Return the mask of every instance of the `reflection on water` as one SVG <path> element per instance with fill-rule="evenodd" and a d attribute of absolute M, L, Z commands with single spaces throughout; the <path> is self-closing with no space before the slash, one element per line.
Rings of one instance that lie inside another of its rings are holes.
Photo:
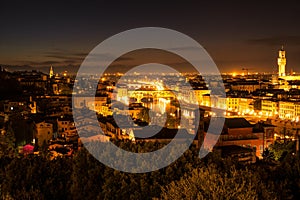
<path fill-rule="evenodd" d="M 178 126 L 177 122 L 179 118 L 180 113 L 180 109 L 172 104 L 170 99 L 160 98 L 154 99 L 150 99 L 150 98 L 146 100 L 144 98 L 141 104 L 145 107 L 150 109 L 149 113 L 150 117 L 150 121 L 153 126 L 153 124 L 157 125 L 170 128 L 177 128 Z"/>
<path fill-rule="evenodd" d="M 150 102 L 148 101 L 144 103 L 143 102 L 143 106 L 148 108 L 152 110 L 153 112 L 157 113 L 162 114 L 166 112 L 168 112 L 168 111 L 170 107 L 170 100 L 169 100 L 162 98 L 158 98 L 158 99 L 150 101 Z"/>

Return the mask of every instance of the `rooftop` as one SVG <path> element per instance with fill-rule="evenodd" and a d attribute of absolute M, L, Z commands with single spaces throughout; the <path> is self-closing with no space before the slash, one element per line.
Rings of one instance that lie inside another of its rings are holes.
<path fill-rule="evenodd" d="M 242 128 L 253 127 L 253 125 L 248 122 L 250 121 L 248 121 L 244 118 L 225 118 L 225 122 L 224 125 L 228 128 Z"/>

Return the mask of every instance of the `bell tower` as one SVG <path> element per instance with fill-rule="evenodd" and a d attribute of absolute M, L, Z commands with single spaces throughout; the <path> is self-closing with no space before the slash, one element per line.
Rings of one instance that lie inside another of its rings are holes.
<path fill-rule="evenodd" d="M 54 74 L 54 72 L 52 66 L 50 68 L 49 77 L 52 78 Z"/>
<path fill-rule="evenodd" d="M 286 62 L 285 49 L 284 51 L 283 45 L 282 47 L 279 51 L 278 64 L 278 74 L 279 78 L 281 76 L 286 76 L 285 70 Z"/>

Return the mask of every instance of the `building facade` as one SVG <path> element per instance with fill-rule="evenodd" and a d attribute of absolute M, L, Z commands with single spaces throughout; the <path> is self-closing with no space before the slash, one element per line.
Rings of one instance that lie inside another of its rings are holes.
<path fill-rule="evenodd" d="M 35 140 L 39 147 L 43 146 L 43 144 L 48 144 L 48 141 L 52 139 L 53 137 L 53 124 L 44 122 L 41 122 L 36 124 L 36 133 Z"/>

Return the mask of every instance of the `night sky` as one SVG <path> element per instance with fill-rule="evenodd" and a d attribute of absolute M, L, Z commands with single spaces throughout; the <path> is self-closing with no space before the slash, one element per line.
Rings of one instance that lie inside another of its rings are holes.
<path fill-rule="evenodd" d="M 128 3 L 109 2 L 88 3 L 84 1 L 50 2 L 36 1 L 8 1 L 0 3 L 0 64 L 5 65 L 23 66 L 18 69 L 31 69 L 46 70 L 52 64 L 58 72 L 63 69 L 76 70 L 86 56 L 94 47 L 107 38 L 122 31 L 134 28 L 152 26 L 170 28 L 181 32 L 195 39 L 206 49 L 222 72 L 242 72 L 242 68 L 249 68 L 249 72 L 272 72 L 277 70 L 277 52 L 283 44 L 287 52 L 287 72 L 292 68 L 295 72 L 300 72 L 300 7 L 296 2 L 284 1 L 277 3 L 270 1 L 236 1 L 199 1 L 195 3 L 183 1 L 183 3 L 161 1 L 144 3 L 140 1 L 132 1 Z"/>

